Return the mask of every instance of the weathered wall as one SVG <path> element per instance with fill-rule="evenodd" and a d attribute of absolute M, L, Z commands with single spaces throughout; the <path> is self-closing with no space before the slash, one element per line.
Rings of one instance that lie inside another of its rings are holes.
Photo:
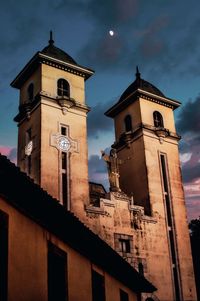
<path fill-rule="evenodd" d="M 67 253 L 67 267 L 68 289 L 69 301 L 91 301 L 92 299 L 91 268 L 92 266 L 105 276 L 106 301 L 111 301 L 115 300 L 120 301 L 119 294 L 119 289 L 121 288 L 129 294 L 130 301 L 137 301 L 136 294 L 132 292 L 122 284 L 100 268 L 95 266 L 88 260 L 63 242 L 54 235 L 43 228 L 12 207 L 1 197 L 0 200 L 0 209 L 9 215 L 9 224 L 8 228 L 9 234 L 8 274 L 8 300 L 13 301 L 17 299 L 19 301 L 48 301 L 47 273 L 48 269 L 47 265 L 48 243 L 49 241 Z"/>
<path fill-rule="evenodd" d="M 86 208 L 89 227 L 109 244 L 123 257 L 133 266 L 138 270 L 139 263 L 143 263 L 144 273 L 145 277 L 157 287 L 158 291 L 154 293 L 155 300 L 174 301 L 170 253 L 167 236 L 167 229 L 165 217 L 154 210 L 152 217 L 144 215 L 144 211 L 142 207 L 135 205 L 130 205 L 131 200 L 125 198 L 125 196 L 113 192 L 111 195 L 111 200 L 101 199 L 100 208 L 89 206 Z M 187 240 L 188 229 L 182 228 L 182 234 L 184 234 L 183 243 L 188 246 L 180 250 L 180 265 L 182 277 L 183 295 L 184 295 L 183 300 L 196 300 L 195 291 L 190 253 L 190 248 Z M 121 234 L 121 238 L 130 239 L 131 241 L 131 248 L 130 253 L 122 253 L 119 246 L 118 236 L 115 235 Z M 149 295 L 145 294 L 144 296 L 144 300 Z"/>
<path fill-rule="evenodd" d="M 182 293 L 182 300 L 196 300 L 193 270 L 184 198 L 181 175 L 178 147 L 178 137 L 176 133 L 174 121 L 173 109 L 157 102 L 139 98 L 121 112 L 115 117 L 116 145 L 119 161 L 120 189 L 130 196 L 126 197 L 123 193 L 111 193 L 110 200 L 101 199 L 100 208 L 91 207 L 87 207 L 88 222 L 95 233 L 97 233 L 105 240 L 122 256 L 131 264 L 138 269 L 138 264 L 142 262 L 145 275 L 158 289 L 155 300 L 170 301 L 175 301 L 173 275 L 173 269 L 169 233 L 169 226 L 167 223 L 167 213 L 165 201 L 165 194 L 163 184 L 160 154 L 166 154 L 166 166 L 168 178 L 172 223 L 171 227 L 173 231 L 175 239 L 175 247 L 177 259 L 176 266 L 180 273 L 180 286 Z M 157 135 L 155 125 L 154 127 L 153 112 L 158 111 L 162 114 L 165 128 L 166 137 Z M 130 239 L 130 252 L 126 254 L 120 250 L 120 239 Z M 129 113 L 132 118 L 132 123 L 133 131 L 125 134 L 124 119 Z M 123 134 L 127 135 L 129 142 L 123 139 Z M 145 207 L 150 205 L 150 213 Z M 132 193 L 134 200 L 134 205 L 131 198 Z M 145 201 L 149 198 L 149 204 Z"/>

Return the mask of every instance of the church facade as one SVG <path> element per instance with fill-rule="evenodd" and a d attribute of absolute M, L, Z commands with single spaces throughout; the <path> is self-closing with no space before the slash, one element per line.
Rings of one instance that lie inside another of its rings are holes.
<path fill-rule="evenodd" d="M 55 46 L 51 36 L 48 46 L 32 58 L 10 85 L 20 90 L 20 100 L 19 111 L 15 119 L 18 124 L 18 166 L 68 210 L 72 212 L 96 234 L 97 234 L 144 276 L 157 287 L 157 292 L 147 292 L 142 295 L 142 300 L 166 301 L 181 300 L 196 300 L 193 269 L 180 167 L 178 147 L 179 136 L 176 132 L 173 111 L 179 107 L 180 103 L 167 97 L 158 89 L 148 82 L 142 79 L 137 68 L 136 79 L 127 89 L 116 104 L 105 113 L 114 120 L 116 138 L 110 154 L 102 154 L 108 168 L 111 192 L 107 193 L 101 185 L 88 182 L 87 133 L 87 114 L 90 110 L 85 101 L 85 80 L 92 76 L 93 71 L 78 64 L 67 54 Z"/>

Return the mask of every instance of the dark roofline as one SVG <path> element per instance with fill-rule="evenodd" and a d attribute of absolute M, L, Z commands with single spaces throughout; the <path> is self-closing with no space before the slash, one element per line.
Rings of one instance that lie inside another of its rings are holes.
<path fill-rule="evenodd" d="M 83 75 L 86 79 L 87 80 L 94 72 L 93 70 L 80 65 L 62 61 L 52 57 L 48 56 L 48 55 L 38 51 L 29 61 L 10 84 L 12 87 L 20 89 L 23 84 L 27 78 L 28 77 L 32 74 L 41 63 L 51 63 L 51 66 L 55 66 L 54 67 L 63 69 L 64 68 L 78 72 Z"/>
<path fill-rule="evenodd" d="M 88 228 L 72 213 L 68 211 L 38 185 L 33 182 L 30 178 L 4 156 L 0 155 L 0 195 L 10 204 L 37 223 L 58 237 L 63 241 L 79 252 L 95 264 L 103 269 L 128 287 L 134 292 L 152 292 L 156 290 L 156 288 L 133 268 L 119 255 L 115 251 Z M 12 181 L 12 190 L 11 187 L 11 179 Z"/>
<path fill-rule="evenodd" d="M 168 107 L 170 107 L 174 110 L 180 106 L 181 104 L 180 102 L 169 98 L 160 96 L 143 90 L 141 89 L 137 89 L 129 95 L 124 99 L 122 101 L 118 102 L 115 104 L 104 113 L 107 116 L 113 118 L 120 112 L 128 106 L 139 98 L 139 97 L 144 98 L 150 101 L 154 102 L 159 103 Z"/>

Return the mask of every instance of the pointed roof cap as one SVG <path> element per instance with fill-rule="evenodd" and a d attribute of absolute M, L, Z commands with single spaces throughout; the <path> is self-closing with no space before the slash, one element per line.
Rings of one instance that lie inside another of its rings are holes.
<path fill-rule="evenodd" d="M 53 34 L 51 30 L 50 33 L 49 45 L 48 45 L 40 52 L 52 58 L 54 58 L 60 60 L 64 62 L 67 62 L 72 64 L 77 65 L 76 61 L 69 55 L 65 52 L 59 48 L 55 46 L 54 45 Z"/>
<path fill-rule="evenodd" d="M 119 102 L 123 101 L 125 99 L 131 94 L 138 89 L 140 89 L 147 92 L 151 93 L 158 96 L 165 97 L 165 96 L 159 89 L 149 82 L 141 78 L 141 74 L 140 74 L 138 66 L 136 68 L 136 78 L 134 82 L 124 91 L 119 100 Z"/>
<path fill-rule="evenodd" d="M 62 50 L 54 45 L 54 43 L 52 31 L 50 31 L 50 36 L 49 43 L 42 51 L 38 51 L 25 66 L 22 70 L 11 83 L 11 86 L 20 89 L 21 87 L 24 83 L 33 73 L 38 67 L 41 64 L 47 64 L 59 69 L 66 70 L 66 71 L 84 77 L 86 81 L 94 72 L 93 70 L 85 67 L 78 64 L 77 63 L 72 57 Z"/>
<path fill-rule="evenodd" d="M 146 98 L 147 99 L 152 101 L 172 108 L 173 110 L 180 106 L 180 102 L 177 101 L 169 98 L 164 95 L 159 89 L 149 82 L 141 78 L 141 74 L 140 74 L 138 66 L 137 65 L 135 75 L 136 77 L 134 81 L 122 94 L 118 102 L 105 112 L 105 115 L 113 118 L 120 112 L 125 108 L 138 99 L 138 95 Z"/>

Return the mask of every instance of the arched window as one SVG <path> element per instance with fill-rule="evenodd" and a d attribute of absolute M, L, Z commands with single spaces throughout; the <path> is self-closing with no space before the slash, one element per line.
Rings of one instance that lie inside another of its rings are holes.
<path fill-rule="evenodd" d="M 60 96 L 65 96 L 69 97 L 70 95 L 70 87 L 68 82 L 64 79 L 59 79 L 57 83 L 57 95 Z"/>
<path fill-rule="evenodd" d="M 132 119 L 130 115 L 127 115 L 124 120 L 125 127 L 125 131 L 127 132 L 132 130 Z"/>
<path fill-rule="evenodd" d="M 160 112 L 156 111 L 154 111 L 153 116 L 154 122 L 154 126 L 157 127 L 164 127 L 163 118 Z"/>
<path fill-rule="evenodd" d="M 28 100 L 31 101 L 33 101 L 34 91 L 34 86 L 32 82 L 28 87 L 27 92 L 28 96 Z"/>

